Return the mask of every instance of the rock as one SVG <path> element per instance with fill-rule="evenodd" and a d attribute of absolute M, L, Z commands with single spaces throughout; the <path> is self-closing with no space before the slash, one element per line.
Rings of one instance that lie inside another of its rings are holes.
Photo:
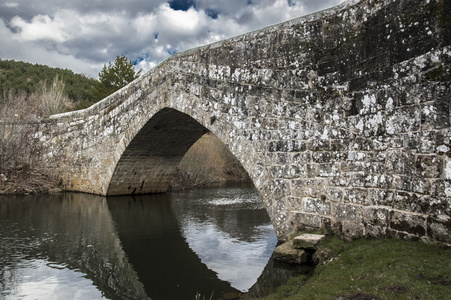
<path fill-rule="evenodd" d="M 317 246 L 320 241 L 325 238 L 325 235 L 311 234 L 302 234 L 302 235 L 295 237 L 293 240 L 294 247 L 298 249 L 315 250 L 317 249 Z"/>
<path fill-rule="evenodd" d="M 428 234 L 434 239 L 444 243 L 451 244 L 451 238 L 449 234 L 450 231 L 451 233 L 451 217 L 447 215 L 433 215 L 435 216 L 430 216 L 427 221 L 428 221 Z"/>
<path fill-rule="evenodd" d="M 285 263 L 299 264 L 306 263 L 308 262 L 310 258 L 310 254 L 306 251 L 303 249 L 297 249 L 295 248 L 292 240 L 290 240 L 279 246 L 275 248 L 274 253 L 274 259 L 278 261 L 287 262 Z"/>
<path fill-rule="evenodd" d="M 52 187 L 54 188 L 50 188 L 48 192 L 49 193 L 59 193 L 63 191 L 62 189 L 57 187 Z"/>
<path fill-rule="evenodd" d="M 239 293 L 233 292 L 229 292 L 224 294 L 223 294 L 222 298 L 225 300 L 227 300 L 240 299 L 241 295 Z"/>

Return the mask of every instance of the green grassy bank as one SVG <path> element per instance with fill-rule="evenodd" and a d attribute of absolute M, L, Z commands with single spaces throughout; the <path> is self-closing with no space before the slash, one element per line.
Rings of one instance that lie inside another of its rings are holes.
<path fill-rule="evenodd" d="M 325 241 L 321 243 L 320 253 L 333 253 L 333 258 L 317 266 L 312 277 L 301 276 L 292 278 L 275 292 L 264 299 L 268 300 L 273 299 L 451 299 L 451 249 L 443 246 L 417 242 L 386 239 L 382 240 L 362 240 L 346 243 L 334 237 L 330 237 Z"/>

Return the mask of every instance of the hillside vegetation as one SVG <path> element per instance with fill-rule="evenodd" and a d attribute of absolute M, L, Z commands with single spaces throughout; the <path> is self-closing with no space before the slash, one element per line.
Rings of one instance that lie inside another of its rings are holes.
<path fill-rule="evenodd" d="M 0 97 L 4 97 L 9 93 L 17 94 L 24 93 L 27 97 L 39 92 L 44 83 L 50 84 L 57 76 L 64 84 L 64 93 L 73 104 L 71 109 L 84 108 L 100 100 L 93 95 L 93 89 L 98 81 L 81 74 L 77 74 L 72 71 L 67 69 L 53 68 L 48 66 L 28 63 L 20 61 L 8 60 L 0 60 Z"/>

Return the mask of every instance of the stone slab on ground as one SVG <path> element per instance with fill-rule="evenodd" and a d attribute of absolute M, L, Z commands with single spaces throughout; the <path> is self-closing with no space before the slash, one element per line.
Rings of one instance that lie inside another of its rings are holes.
<path fill-rule="evenodd" d="M 288 263 L 298 264 L 307 263 L 309 260 L 311 255 L 306 251 L 303 249 L 296 249 L 294 246 L 293 241 L 288 241 L 284 243 L 275 248 L 274 253 L 274 259 Z"/>
<path fill-rule="evenodd" d="M 297 249 L 316 250 L 318 244 L 321 240 L 325 238 L 325 235 L 313 234 L 303 234 L 294 238 L 293 241 L 294 247 Z"/>

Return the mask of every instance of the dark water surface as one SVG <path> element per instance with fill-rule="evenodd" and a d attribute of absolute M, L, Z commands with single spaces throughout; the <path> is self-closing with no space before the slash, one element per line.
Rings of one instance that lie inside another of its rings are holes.
<path fill-rule="evenodd" d="M 225 293 L 250 291 L 255 294 L 271 285 L 263 279 L 273 277 L 274 263 L 270 259 L 277 240 L 268 216 L 254 188 L 221 188 L 169 193 L 156 195 L 114 197 L 108 198 L 93 195 L 72 193 L 36 196 L 0 196 L 0 299 L 194 299 L 197 293 L 208 299 L 213 292 L 214 300 Z M 287 273 L 277 268 L 277 273 Z"/>

